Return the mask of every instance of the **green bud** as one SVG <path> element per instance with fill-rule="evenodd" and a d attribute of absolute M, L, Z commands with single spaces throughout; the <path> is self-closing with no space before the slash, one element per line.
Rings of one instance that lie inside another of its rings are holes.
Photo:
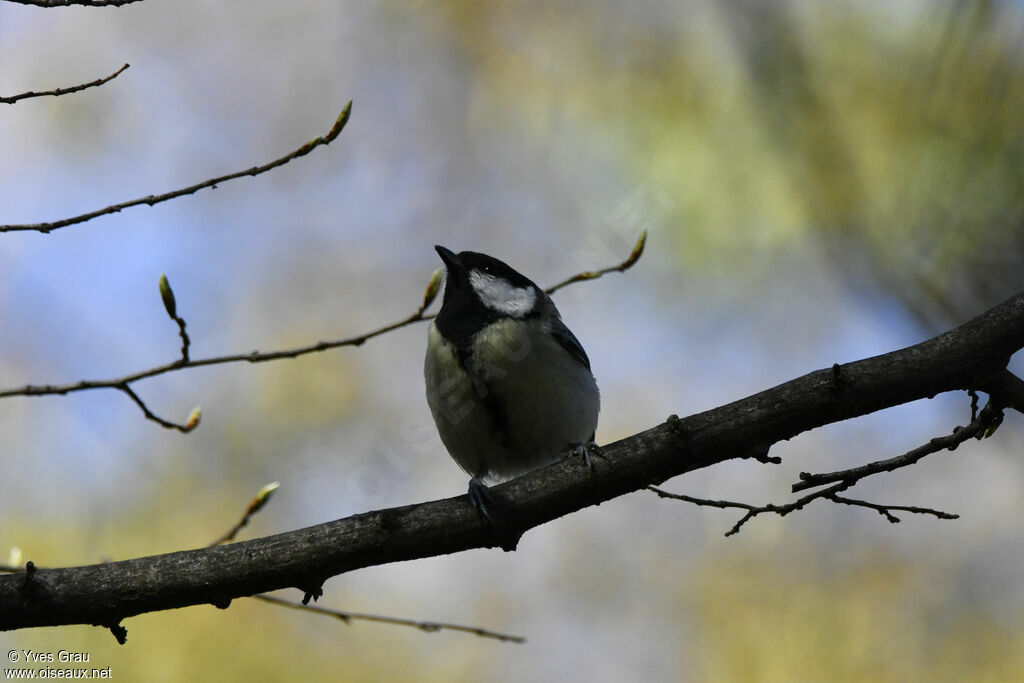
<path fill-rule="evenodd" d="M 433 302 L 440 290 L 443 279 L 444 269 L 439 267 L 433 273 L 424 294 L 424 298 L 420 310 L 423 311 Z"/>
<path fill-rule="evenodd" d="M 174 295 L 166 275 L 162 274 L 159 281 L 159 288 L 161 296 L 165 309 L 172 320 L 176 320 L 176 303 Z"/>
<path fill-rule="evenodd" d="M 637 242 L 627 260 L 623 264 L 623 270 L 630 267 L 638 261 L 644 250 L 648 233 L 645 228 L 641 233 Z"/>
<path fill-rule="evenodd" d="M 280 486 L 279 482 L 272 482 L 262 487 L 250 503 L 247 511 L 247 515 L 253 514 L 262 508 L 269 500 L 272 495 Z"/>
<path fill-rule="evenodd" d="M 349 100 L 345 106 L 331 129 L 326 137 L 325 142 L 328 143 L 332 142 L 341 132 L 347 123 L 351 115 L 352 105 L 352 100 Z"/>

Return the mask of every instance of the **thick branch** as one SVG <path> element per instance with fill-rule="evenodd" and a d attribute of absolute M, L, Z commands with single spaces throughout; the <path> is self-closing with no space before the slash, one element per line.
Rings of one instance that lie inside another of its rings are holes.
<path fill-rule="evenodd" d="M 18 4 L 29 5 L 47 8 L 79 5 L 79 6 L 102 7 L 110 6 L 117 7 L 141 1 L 142 0 L 7 0 Z"/>
<path fill-rule="evenodd" d="M 998 399 L 998 406 L 1011 408 L 1024 414 L 1024 381 L 1008 370 L 998 373 L 979 385 L 979 389 Z"/>
<path fill-rule="evenodd" d="M 82 84 L 64 88 L 57 88 L 53 90 L 36 92 L 30 91 L 16 95 L 5 97 L 0 97 L 0 103 L 12 104 L 20 100 L 25 99 L 44 96 L 59 96 L 76 92 L 89 88 L 100 86 L 114 79 L 130 66 L 126 63 L 117 71 L 106 77 Z"/>
<path fill-rule="evenodd" d="M 177 190 L 158 195 L 152 195 L 112 205 L 81 215 L 47 223 L 0 225 L 0 232 L 33 231 L 49 233 L 57 229 L 87 221 L 97 217 L 120 212 L 124 209 L 144 204 L 152 205 L 194 193 L 202 189 L 213 188 L 226 181 L 246 176 L 256 176 L 283 165 L 295 159 L 306 155 L 319 146 L 330 144 L 340 133 L 350 117 L 352 102 L 349 101 L 327 135 L 314 138 L 294 151 L 269 163 L 214 178 Z"/>
<path fill-rule="evenodd" d="M 656 427 L 603 447 L 604 456 L 592 472 L 576 459 L 565 460 L 492 489 L 511 506 L 509 528 L 519 533 L 564 515 L 690 471 L 742 455 L 814 428 L 944 392 L 982 387 L 1003 371 L 1011 355 L 1024 346 L 1024 296 L 1023 292 L 960 327 L 917 345 L 876 357 L 815 372 L 727 405 L 682 419 L 674 418 Z M 299 530 L 245 542 L 97 565 L 0 576 L 0 629 L 80 623 L 117 627 L 122 619 L 141 613 L 198 604 L 228 605 L 233 598 L 294 586 L 316 596 L 325 579 L 355 569 L 496 545 L 497 540 L 464 496 L 370 512 Z"/>

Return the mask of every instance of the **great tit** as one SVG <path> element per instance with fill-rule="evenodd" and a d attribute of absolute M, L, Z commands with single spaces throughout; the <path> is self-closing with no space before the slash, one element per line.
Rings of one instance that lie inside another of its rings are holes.
<path fill-rule="evenodd" d="M 486 485 L 505 481 L 575 453 L 591 466 L 590 453 L 599 455 L 594 439 L 600 404 L 599 391 L 585 350 L 565 324 L 550 297 L 532 281 L 495 257 L 466 250 L 457 254 L 444 247 L 435 247 L 447 271 L 442 307 L 429 328 L 424 370 L 428 403 L 443 443 L 456 463 L 470 475 L 469 498 L 487 520 L 495 524 L 496 505 Z"/>

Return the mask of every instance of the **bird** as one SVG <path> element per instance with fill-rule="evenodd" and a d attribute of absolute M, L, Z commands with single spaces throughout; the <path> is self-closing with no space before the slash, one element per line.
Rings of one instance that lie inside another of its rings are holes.
<path fill-rule="evenodd" d="M 457 464 L 471 476 L 468 491 L 470 501 L 489 523 L 497 525 L 500 508 L 488 486 L 503 482 L 572 455 L 578 455 L 593 470 L 592 455 L 602 455 L 594 440 L 600 408 L 600 394 L 586 351 L 565 323 L 551 298 L 531 280 L 497 258 L 470 250 L 456 253 L 440 245 L 434 246 L 447 271 L 441 309 L 429 326 L 424 368 L 427 402 L 444 446 Z"/>

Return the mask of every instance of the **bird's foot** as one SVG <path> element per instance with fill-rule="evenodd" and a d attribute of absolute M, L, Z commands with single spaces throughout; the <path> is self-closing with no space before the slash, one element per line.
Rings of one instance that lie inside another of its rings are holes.
<path fill-rule="evenodd" d="M 569 453 L 570 457 L 580 458 L 592 473 L 595 469 L 594 462 L 594 458 L 598 458 L 605 459 L 606 457 L 597 443 L 592 440 L 585 443 L 580 443 L 572 444 Z"/>
<path fill-rule="evenodd" d="M 469 483 L 468 492 L 469 500 L 480 515 L 488 524 L 494 533 L 497 545 L 507 552 L 515 550 L 522 532 L 514 532 L 511 520 L 507 507 L 483 482 L 480 476 L 472 478 Z"/>
<path fill-rule="evenodd" d="M 472 477 L 469 483 L 468 490 L 468 496 L 470 501 L 481 516 L 493 527 L 497 526 L 499 504 L 497 500 L 490 490 L 488 486 L 485 485 L 480 477 Z"/>

